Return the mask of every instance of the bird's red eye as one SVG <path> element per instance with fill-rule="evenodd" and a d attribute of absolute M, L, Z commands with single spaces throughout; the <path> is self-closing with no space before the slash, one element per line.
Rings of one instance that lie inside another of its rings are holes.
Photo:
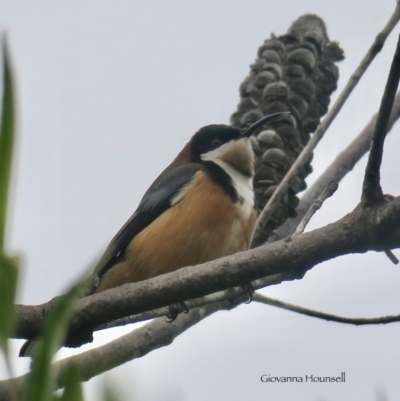
<path fill-rule="evenodd" d="M 217 147 L 221 146 L 222 143 L 220 139 L 214 139 L 212 142 L 213 147 L 217 148 Z"/>

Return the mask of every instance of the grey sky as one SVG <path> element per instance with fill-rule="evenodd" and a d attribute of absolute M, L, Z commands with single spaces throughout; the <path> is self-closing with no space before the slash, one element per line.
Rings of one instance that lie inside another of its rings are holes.
<path fill-rule="evenodd" d="M 18 81 L 20 128 L 19 155 L 10 248 L 23 253 L 25 261 L 19 300 L 26 303 L 41 303 L 62 292 L 93 260 L 135 209 L 144 191 L 199 127 L 211 123 L 227 123 L 238 102 L 238 88 L 264 39 L 272 33 L 283 34 L 294 19 L 305 13 L 316 13 L 324 19 L 331 39 L 339 41 L 347 57 L 340 65 L 339 92 L 394 9 L 395 1 L 338 0 L 144 1 L 119 1 L 114 4 L 104 1 L 38 1 L 0 0 L 0 27 L 8 30 Z M 157 351 L 115 370 L 107 376 L 127 398 L 143 401 L 164 400 L 200 401 L 219 400 L 373 400 L 377 387 L 385 387 L 391 401 L 400 393 L 398 340 L 400 328 L 397 324 L 382 327 L 351 327 L 315 320 L 253 303 L 231 312 L 214 315 L 178 338 L 172 346 Z M 300 305 L 347 316 L 376 316 L 400 313 L 400 271 L 383 255 L 374 253 L 340 258 L 317 267 L 302 280 L 267 289 L 265 293 Z M 362 129 L 379 105 L 399 29 L 397 27 L 315 153 L 310 184 L 342 148 Z M 349 212 L 359 201 L 364 159 L 311 222 L 309 229 L 331 222 Z M 396 126 L 387 143 L 382 171 L 384 192 L 399 194 L 398 166 L 399 132 Z M 345 384 L 269 384 L 260 382 L 260 375 L 335 375 L 346 372 Z M 86 385 L 88 400 L 94 400 L 103 376 Z M 115 330 L 96 337 L 95 346 L 122 331 Z M 18 362 L 18 372 L 26 371 L 28 363 Z M 15 355 L 21 342 L 13 342 Z"/>

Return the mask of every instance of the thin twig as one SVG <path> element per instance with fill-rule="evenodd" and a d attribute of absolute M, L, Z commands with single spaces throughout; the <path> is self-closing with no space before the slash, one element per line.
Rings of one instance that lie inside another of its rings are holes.
<path fill-rule="evenodd" d="M 391 250 L 385 250 L 385 253 L 386 255 L 393 264 L 397 265 L 399 263 L 399 259 L 395 256 Z"/>
<path fill-rule="evenodd" d="M 280 239 L 285 238 L 293 234 L 296 228 L 315 199 L 317 199 L 324 190 L 330 181 L 335 181 L 340 182 L 354 167 L 369 150 L 376 123 L 378 113 L 376 113 L 362 131 L 335 159 L 320 176 L 310 188 L 304 193 L 296 210 L 297 216 L 289 219 L 271 235 L 267 242 L 273 242 Z M 389 122 L 388 133 L 400 117 L 400 91 L 396 96 Z"/>
<path fill-rule="evenodd" d="M 386 316 L 375 318 L 351 318 L 339 316 L 318 311 L 306 308 L 296 305 L 288 303 L 265 296 L 257 292 L 253 296 L 253 300 L 257 302 L 273 306 L 300 314 L 325 320 L 330 321 L 347 324 L 357 325 L 367 325 L 386 324 L 396 322 L 400 322 L 400 315 Z"/>
<path fill-rule="evenodd" d="M 259 217 L 252 248 L 263 244 L 267 238 L 264 238 L 263 231 L 275 208 L 284 194 L 286 193 L 293 178 L 299 174 L 301 169 L 309 159 L 313 151 L 324 135 L 330 125 L 341 109 L 347 99 L 375 57 L 381 50 L 386 39 L 398 22 L 400 18 L 400 7 L 398 3 L 394 12 L 384 29 L 377 35 L 372 45 L 362 60 L 360 64 L 350 78 L 345 87 L 309 141 L 279 185 L 269 200 Z"/>
<path fill-rule="evenodd" d="M 325 189 L 321 194 L 312 204 L 309 209 L 304 216 L 294 233 L 296 235 L 302 233 L 305 229 L 310 220 L 313 216 L 321 207 L 325 200 L 333 195 L 336 191 L 338 187 L 338 183 L 335 181 L 331 181 Z"/>
<path fill-rule="evenodd" d="M 361 200 L 364 205 L 369 205 L 383 200 L 383 192 L 380 183 L 380 168 L 382 160 L 384 142 L 386 136 L 388 123 L 399 82 L 400 76 L 400 36 L 399 36 L 389 75 L 381 102 L 374 133 L 372 140 L 369 156 L 364 178 Z"/>

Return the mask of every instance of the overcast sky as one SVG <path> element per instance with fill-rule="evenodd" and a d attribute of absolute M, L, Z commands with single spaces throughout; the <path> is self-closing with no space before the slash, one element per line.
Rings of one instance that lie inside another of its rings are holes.
<path fill-rule="evenodd" d="M 24 254 L 23 278 L 19 290 L 19 302 L 42 303 L 64 291 L 98 255 L 135 209 L 145 190 L 198 128 L 211 123 L 227 123 L 238 102 L 238 86 L 247 74 L 258 48 L 271 33 L 284 34 L 294 19 L 305 13 L 316 13 L 324 19 L 331 39 L 339 41 L 347 57 L 340 65 L 340 82 L 336 97 L 395 7 L 395 0 L 297 0 L 118 1 L 38 1 L 0 0 L 0 28 L 8 30 L 18 84 L 19 150 L 9 245 L 11 251 Z M 386 391 L 390 400 L 398 400 L 400 356 L 398 324 L 376 327 L 351 327 L 305 317 L 253 303 L 232 311 L 215 314 L 181 336 L 172 345 L 129 363 L 106 375 L 127 400 L 154 401 L 244 400 L 376 400 L 377 391 Z M 368 317 L 400 313 L 400 270 L 382 254 L 370 253 L 339 258 L 316 267 L 301 280 L 266 289 L 263 293 L 300 305 L 346 316 Z M 384 48 L 362 80 L 316 151 L 309 183 L 313 182 L 337 153 L 359 133 L 379 105 L 399 30 L 396 28 Z M 359 201 L 365 158 L 312 220 L 308 230 L 334 221 L 351 210 Z M 398 175 L 399 130 L 396 126 L 387 141 L 382 171 L 384 192 L 400 194 Z M 346 384 L 272 384 L 259 382 L 262 374 L 291 376 L 318 375 L 336 375 L 345 371 Z M 104 381 L 104 376 L 92 380 L 85 386 L 88 401 L 97 400 L 97 391 Z M 94 346 L 117 336 L 121 329 L 96 336 Z M 24 360 L 16 366 L 18 373 L 26 371 L 28 363 Z M 13 348 L 15 359 L 21 342 L 14 341 Z M 0 366 L 0 379 L 6 376 Z"/>

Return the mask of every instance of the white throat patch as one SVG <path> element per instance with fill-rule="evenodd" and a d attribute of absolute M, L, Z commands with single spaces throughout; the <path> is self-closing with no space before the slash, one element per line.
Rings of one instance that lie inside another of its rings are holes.
<path fill-rule="evenodd" d="M 254 206 L 254 195 L 252 183 L 252 178 L 248 175 L 253 173 L 253 168 L 254 156 L 251 147 L 249 138 L 243 138 L 238 140 L 229 142 L 221 146 L 202 155 L 202 159 L 205 161 L 210 161 L 218 165 L 231 177 L 233 185 L 239 197 L 246 218 L 249 217 L 253 210 Z M 244 164 L 238 168 L 235 168 L 238 162 Z M 250 174 L 246 174 L 242 171 L 246 171 Z"/>
<path fill-rule="evenodd" d="M 252 181 L 252 177 L 248 177 L 221 160 L 216 160 L 213 162 L 217 164 L 231 177 L 233 185 L 238 195 L 245 217 L 248 218 L 252 212 L 254 208 L 254 195 Z"/>
<path fill-rule="evenodd" d="M 250 216 L 254 208 L 253 177 L 250 177 L 238 169 L 228 162 L 231 159 L 236 160 L 244 157 L 248 163 L 253 164 L 253 152 L 248 138 L 243 138 L 236 141 L 233 141 L 226 143 L 218 148 L 204 154 L 201 158 L 205 161 L 211 161 L 219 166 L 231 177 L 233 185 L 237 193 L 246 218 Z"/>

